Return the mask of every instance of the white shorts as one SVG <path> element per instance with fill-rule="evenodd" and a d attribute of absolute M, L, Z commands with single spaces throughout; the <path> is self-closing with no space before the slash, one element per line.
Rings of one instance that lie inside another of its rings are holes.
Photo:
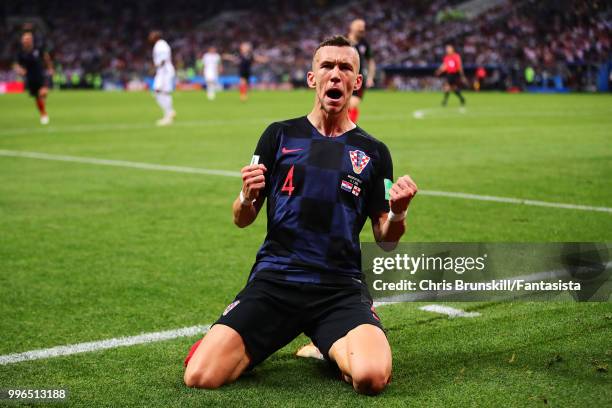
<path fill-rule="evenodd" d="M 174 85 L 174 75 L 166 73 L 157 73 L 154 78 L 153 87 L 153 91 L 158 92 L 169 93 L 173 91 Z"/>
<path fill-rule="evenodd" d="M 218 79 L 218 75 L 206 75 L 205 77 L 205 81 L 208 83 L 217 83 L 219 78 Z"/>

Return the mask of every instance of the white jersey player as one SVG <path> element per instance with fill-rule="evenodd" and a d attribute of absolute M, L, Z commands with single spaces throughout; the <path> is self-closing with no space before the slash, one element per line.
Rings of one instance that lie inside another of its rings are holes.
<path fill-rule="evenodd" d="M 215 92 L 221 89 L 219 83 L 219 75 L 222 70 L 221 57 L 214 46 L 211 46 L 203 56 L 202 61 L 204 68 L 204 76 L 206 83 L 208 100 L 212 100 L 215 99 Z"/>
<path fill-rule="evenodd" d="M 154 44 L 153 51 L 153 60 L 156 70 L 153 87 L 156 99 L 164 114 L 163 118 L 157 121 L 158 126 L 164 126 L 172 124 L 174 117 L 177 115 L 173 108 L 172 93 L 174 85 L 175 70 L 171 58 L 171 49 L 167 42 L 161 38 L 161 33 L 158 31 L 152 31 L 149 35 L 149 43 Z"/>

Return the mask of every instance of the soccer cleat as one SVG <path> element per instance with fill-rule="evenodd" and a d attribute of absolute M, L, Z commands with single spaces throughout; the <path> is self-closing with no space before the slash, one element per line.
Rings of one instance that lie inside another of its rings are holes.
<path fill-rule="evenodd" d="M 49 121 L 49 116 L 45 114 L 40 117 L 40 123 L 43 125 L 48 125 L 50 120 Z"/>
<path fill-rule="evenodd" d="M 316 347 L 312 342 L 302 347 L 296 352 L 296 356 L 306 358 L 312 358 L 320 360 L 324 360 L 324 357 L 317 347 Z"/>
<path fill-rule="evenodd" d="M 184 366 L 186 367 L 196 351 L 202 341 L 202 339 L 200 339 L 192 345 L 189 351 L 187 356 L 184 361 Z"/>
<path fill-rule="evenodd" d="M 172 124 L 173 122 L 173 117 L 171 116 L 165 116 L 161 119 L 160 119 L 156 122 L 157 126 L 168 126 Z"/>

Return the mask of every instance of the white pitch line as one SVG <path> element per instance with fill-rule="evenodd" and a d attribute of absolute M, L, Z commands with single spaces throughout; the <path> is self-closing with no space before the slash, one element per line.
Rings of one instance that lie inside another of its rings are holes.
<path fill-rule="evenodd" d="M 481 314 L 477 312 L 467 312 L 461 309 L 455 308 L 448 306 L 433 304 L 424 306 L 419 307 L 420 310 L 447 315 L 451 318 L 460 317 L 464 317 L 469 318 L 481 316 Z"/>
<path fill-rule="evenodd" d="M 135 336 L 114 338 L 110 339 L 55 347 L 5 355 L 0 355 L 0 365 L 5 365 L 15 363 L 83 353 L 115 348 L 168 340 L 183 337 L 188 337 L 206 333 L 210 329 L 210 325 L 201 325 L 157 332 L 140 334 Z M 409 294 L 405 296 L 395 296 L 372 303 L 375 308 L 404 302 L 419 301 L 423 294 Z M 556 278 L 564 271 L 546 271 L 525 275 L 517 276 L 508 279 L 531 281 Z M 474 312 L 467 312 L 455 309 L 472 316 L 463 315 L 459 317 L 474 317 L 481 314 Z M 428 305 L 437 309 L 443 308 L 454 309 L 437 305 Z M 612 267 L 612 261 L 606 264 L 606 268 Z M 460 292 L 455 291 L 448 294 L 455 294 Z"/>
<path fill-rule="evenodd" d="M 104 340 L 95 341 L 59 346 L 43 349 L 38 349 L 19 353 L 15 353 L 4 355 L 0 355 L 0 365 L 5 365 L 23 362 L 77 354 L 130 346 L 163 341 L 184 337 L 189 337 L 208 332 L 210 325 L 197 325 L 195 326 L 187 327 L 171 330 L 147 333 L 133 336 L 113 338 Z M 383 306 L 395 302 L 374 302 L 375 307 Z"/>
<path fill-rule="evenodd" d="M 24 134 L 41 133 L 83 133 L 92 132 L 115 131 L 151 129 L 163 129 L 153 123 L 147 122 L 139 123 L 120 123 L 98 124 L 84 124 L 61 126 L 55 126 L 28 128 L 10 128 L 0 131 L 0 136 L 11 136 Z M 248 124 L 269 124 L 275 120 L 272 118 L 259 118 L 255 119 L 225 120 L 205 120 L 183 121 L 174 123 L 172 127 L 197 127 L 224 126 Z"/>
<path fill-rule="evenodd" d="M 602 207 L 574 204 L 561 203 L 515 198 L 484 195 L 479 195 L 467 193 L 426 190 L 424 191 L 419 191 L 419 194 L 434 196 L 439 196 L 473 200 L 499 202 L 501 203 L 520 204 L 534 206 L 550 207 L 577 210 L 607 212 L 612 213 L 612 208 L 608 207 Z"/>
<path fill-rule="evenodd" d="M 195 326 L 187 327 L 171 330 L 147 333 L 133 336 L 113 338 L 104 340 L 95 341 L 59 346 L 43 349 L 38 349 L 19 353 L 15 353 L 4 355 L 0 355 L 0 365 L 5 365 L 23 362 L 77 354 L 130 346 L 163 341 L 184 337 L 190 337 L 200 334 L 204 334 L 210 329 L 210 325 L 197 325 Z M 375 307 L 386 306 L 397 302 L 374 302 Z"/>
<path fill-rule="evenodd" d="M 476 108 L 470 112 L 464 107 L 438 107 L 436 108 L 427 108 L 414 110 L 411 116 L 415 119 L 424 119 L 426 116 L 451 119 L 454 118 L 460 118 L 467 113 L 471 113 L 470 118 L 479 117 L 493 118 L 498 117 L 537 117 L 535 118 L 544 117 L 563 118 L 570 117 L 591 116 L 599 114 L 599 112 L 585 111 L 550 111 L 546 112 L 520 111 L 502 112 L 481 107 Z"/>
<path fill-rule="evenodd" d="M 0 356 L 0 365 L 4 365 L 22 362 L 76 354 L 136 345 L 162 341 L 183 337 L 188 337 L 206 333 L 209 329 L 211 325 L 198 325 L 171 330 L 148 333 L 126 337 L 121 337 L 98 341 L 88 342 L 35 350 L 19 353 L 9 354 Z"/>
<path fill-rule="evenodd" d="M 59 155 L 36 152 L 5 150 L 0 149 L 0 156 L 26 158 L 77 163 L 132 168 L 148 170 L 200 174 L 234 177 L 240 177 L 240 173 L 235 171 L 168 165 L 137 162 L 86 157 Z M 554 208 L 588 211 L 612 213 L 612 207 L 603 207 L 575 204 L 542 201 L 509 197 L 504 197 L 484 195 L 480 195 L 468 193 L 430 190 L 420 190 L 419 195 L 446 197 L 480 201 L 484 201 Z"/>
<path fill-rule="evenodd" d="M 86 157 L 82 157 L 59 155 L 35 152 L 20 151 L 0 150 L 0 156 L 28 158 L 45 160 L 69 162 L 109 166 L 133 168 L 147 170 L 174 172 L 198 174 L 214 175 L 232 177 L 241 177 L 240 172 L 234 171 L 210 169 L 180 166 L 165 165 L 137 162 Z"/>

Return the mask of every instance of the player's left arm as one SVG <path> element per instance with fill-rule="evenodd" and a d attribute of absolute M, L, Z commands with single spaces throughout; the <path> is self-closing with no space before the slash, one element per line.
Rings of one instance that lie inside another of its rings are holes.
<path fill-rule="evenodd" d="M 374 238 L 380 247 L 387 251 L 395 248 L 398 242 L 406 230 L 405 219 L 408 207 L 418 188 L 409 175 L 400 176 L 393 184 L 393 165 L 391 156 L 387 147 L 381 143 L 375 169 L 375 177 L 372 190 L 369 194 L 369 199 L 367 206 L 371 221 Z"/>
<path fill-rule="evenodd" d="M 392 186 L 389 191 L 389 200 L 390 212 L 382 212 L 372 218 L 372 226 L 375 239 L 381 248 L 385 250 L 390 250 L 394 249 L 406 230 L 406 225 L 405 221 L 409 205 L 411 201 L 418 191 L 418 187 L 408 174 L 399 178 Z"/>

